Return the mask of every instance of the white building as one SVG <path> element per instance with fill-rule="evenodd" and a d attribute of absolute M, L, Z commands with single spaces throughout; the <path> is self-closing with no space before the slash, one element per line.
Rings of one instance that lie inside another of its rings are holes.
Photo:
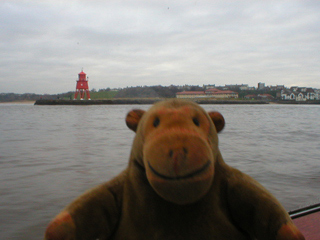
<path fill-rule="evenodd" d="M 319 100 L 319 93 L 316 89 L 316 91 L 310 88 L 304 88 L 292 87 L 291 90 L 281 90 L 281 99 L 284 100 L 307 101 L 308 100 Z"/>

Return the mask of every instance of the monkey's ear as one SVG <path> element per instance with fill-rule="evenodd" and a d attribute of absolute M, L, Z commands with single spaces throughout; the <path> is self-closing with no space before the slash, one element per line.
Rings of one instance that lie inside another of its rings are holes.
<path fill-rule="evenodd" d="M 225 125 L 225 121 L 223 116 L 219 112 L 215 112 L 216 111 L 212 112 L 208 112 L 208 113 L 214 124 L 217 132 L 218 133 L 222 131 Z"/>
<path fill-rule="evenodd" d="M 136 109 L 134 109 L 129 112 L 126 117 L 126 124 L 128 127 L 130 129 L 135 132 L 136 132 L 138 125 L 138 124 L 142 117 L 145 112 L 144 110 Z"/>

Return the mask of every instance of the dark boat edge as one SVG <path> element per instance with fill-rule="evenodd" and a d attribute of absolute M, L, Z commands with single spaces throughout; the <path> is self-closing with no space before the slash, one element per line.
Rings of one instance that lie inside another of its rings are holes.
<path fill-rule="evenodd" d="M 307 215 L 311 214 L 315 212 L 319 212 L 320 210 L 320 203 L 318 203 L 316 204 L 310 205 L 305 207 L 294 210 L 288 212 L 291 218 L 294 219 Z"/>

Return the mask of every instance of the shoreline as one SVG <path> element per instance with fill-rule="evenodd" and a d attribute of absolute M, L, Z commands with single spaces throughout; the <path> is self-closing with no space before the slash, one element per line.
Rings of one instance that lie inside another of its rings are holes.
<path fill-rule="evenodd" d="M 165 98 L 126 98 L 128 99 L 122 98 L 112 98 L 114 99 L 86 100 L 65 100 L 61 99 L 49 100 L 42 99 L 35 101 L 34 105 L 129 105 L 134 104 L 138 105 L 147 104 L 153 104 L 159 101 L 165 100 Z M 242 104 L 240 105 L 246 104 L 250 105 L 255 104 L 255 105 L 268 104 L 274 104 L 295 105 L 320 105 L 320 100 L 304 101 L 285 101 L 281 100 L 275 101 L 253 100 L 247 100 L 215 99 L 201 99 L 197 98 L 191 99 L 185 99 L 195 102 L 199 104 Z"/>
<path fill-rule="evenodd" d="M 33 104 L 37 105 L 119 105 L 128 104 L 126 105 L 135 104 L 152 104 L 159 101 L 165 100 L 166 99 L 158 98 L 133 98 L 129 99 L 115 99 L 93 100 L 64 100 L 60 99 L 52 100 L 46 100 L 42 99 L 38 100 Z M 187 100 L 193 101 L 199 104 L 268 104 L 270 103 L 266 101 L 250 100 L 228 100 L 206 99 L 189 99 Z"/>
<path fill-rule="evenodd" d="M 49 100 L 44 99 L 34 100 L 20 100 L 16 101 L 0 102 L 0 104 L 17 104 L 50 105 L 120 105 L 129 104 L 127 105 L 136 104 L 138 105 L 143 104 L 152 104 L 159 101 L 166 100 L 161 98 L 141 98 L 119 99 L 112 98 L 114 99 L 87 100 L 65 100 L 61 99 Z M 315 100 L 311 101 L 300 101 L 302 102 L 296 101 L 273 101 L 251 100 L 230 100 L 224 99 L 226 100 L 210 99 L 187 99 L 195 102 L 199 104 L 274 104 L 297 105 L 305 104 L 314 105 L 319 105 L 320 101 Z"/>
<path fill-rule="evenodd" d="M 4 102 L 0 102 L 0 104 L 35 104 L 36 100 L 20 100 L 18 101 L 12 101 Z"/>

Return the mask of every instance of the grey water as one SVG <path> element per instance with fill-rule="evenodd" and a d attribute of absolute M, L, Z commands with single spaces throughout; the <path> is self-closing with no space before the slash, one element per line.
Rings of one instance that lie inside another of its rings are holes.
<path fill-rule="evenodd" d="M 79 194 L 113 177 L 126 167 L 134 134 L 126 127 L 124 119 L 128 111 L 134 108 L 148 109 L 150 105 L 52 106 L 35 106 L 31 104 L 0 104 L 0 239 L 23 239 L 27 240 L 42 239 L 46 227 L 50 220 Z M 225 129 L 219 135 L 219 146 L 225 161 L 230 165 L 239 169 L 255 178 L 277 197 L 287 210 L 291 210 L 316 203 L 320 201 L 320 105 L 284 105 L 270 104 L 268 105 L 202 105 L 207 111 L 218 110 L 224 115 L 226 122 Z"/>

